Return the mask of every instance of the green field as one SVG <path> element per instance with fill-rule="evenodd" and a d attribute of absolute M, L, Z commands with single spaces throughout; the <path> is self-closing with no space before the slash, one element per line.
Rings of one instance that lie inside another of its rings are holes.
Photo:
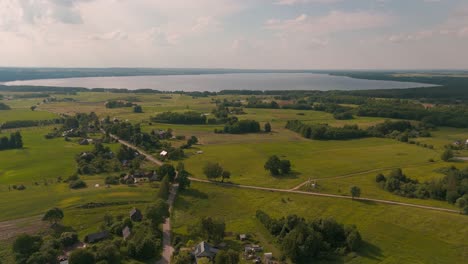
<path fill-rule="evenodd" d="M 180 125 L 152 123 L 150 117 L 165 111 L 184 111 L 193 110 L 209 114 L 215 106 L 214 99 L 245 99 L 249 96 L 223 96 L 195 98 L 186 95 L 97 93 L 79 93 L 75 95 L 57 95 L 57 98 L 74 98 L 76 102 L 57 102 L 39 105 L 34 113 L 28 108 L 41 99 L 30 99 L 5 101 L 14 109 L 0 112 L 0 123 L 10 120 L 38 120 L 56 118 L 60 113 L 95 112 L 101 117 L 109 116 L 141 124 L 142 130 L 148 132 L 154 129 L 173 129 L 173 135 L 198 136 L 199 144 L 185 150 L 184 166 L 195 178 L 206 179 L 202 172 L 207 161 L 218 162 L 232 173 L 230 181 L 237 184 L 290 189 L 310 179 L 314 180 L 318 186 L 313 192 L 348 195 L 350 187 L 354 185 L 361 187 L 361 197 L 380 199 L 455 209 L 455 206 L 442 201 L 410 199 L 395 195 L 379 188 L 375 182 L 375 175 L 380 172 L 387 173 L 394 168 L 401 168 L 408 177 L 424 181 L 442 177 L 435 169 L 454 165 L 461 168 L 466 166 L 466 162 L 441 162 L 440 157 L 445 145 L 468 138 L 468 129 L 442 128 L 432 132 L 432 137 L 415 139 L 423 144 L 434 145 L 433 149 L 384 138 L 369 138 L 339 141 L 322 141 L 305 139 L 284 127 L 287 120 L 298 119 L 308 123 L 327 123 L 334 126 L 356 124 L 363 128 L 382 122 L 383 118 L 357 118 L 350 120 L 335 120 L 332 114 L 323 112 L 274 109 L 243 109 L 247 114 L 239 115 L 239 119 L 251 119 L 272 124 L 273 132 L 241 135 L 215 134 L 214 129 L 224 125 Z M 465 263 L 468 258 L 468 245 L 466 241 L 468 218 L 456 214 L 406 207 L 311 196 L 222 187 L 208 184 L 192 183 L 191 188 L 178 196 L 172 218 L 175 234 L 186 235 L 188 226 L 201 216 L 213 216 L 226 220 L 228 233 L 252 233 L 257 241 L 278 257 L 281 253 L 273 238 L 255 218 L 255 210 L 261 209 L 276 217 L 294 213 L 309 219 L 332 216 L 342 223 L 357 225 L 366 243 L 355 258 L 346 256 L 337 263 Z M 48 140 L 44 137 L 54 126 L 19 129 L 23 136 L 24 148 L 0 151 L 0 217 L 0 223 L 25 219 L 17 229 L 35 227 L 38 231 L 44 228 L 38 219 L 47 209 L 56 206 L 64 209 L 65 213 L 63 224 L 74 228 L 82 238 L 87 233 L 97 231 L 106 212 L 116 215 L 126 214 L 133 205 L 144 209 L 147 201 L 152 201 L 157 190 L 148 185 L 103 187 L 105 175 L 81 177 L 89 184 L 87 189 L 71 191 L 66 183 L 57 183 L 57 177 L 66 178 L 76 171 L 75 156 L 93 146 L 80 146 L 75 138 L 71 143 L 59 138 Z M 293 174 L 285 176 L 273 177 L 262 167 L 271 154 L 291 161 Z M 107 100 L 131 100 L 143 106 L 143 114 L 133 113 L 132 108 L 107 109 L 104 105 Z M 0 257 L 6 263 L 13 262 L 9 247 L 12 240 L 0 240 Z M 91 202 L 130 202 L 125 205 L 115 205 L 92 209 L 81 209 L 76 207 Z M 226 242 L 241 251 L 241 245 L 230 236 Z M 27 186 L 25 191 L 11 190 L 10 186 L 20 184 Z M 468 151 L 459 151 L 456 155 L 468 157 Z M 116 151 L 119 145 L 111 144 L 112 151 Z M 0 136 L 7 135 L 12 131 L 1 131 Z M 177 147 L 184 141 L 171 141 Z M 201 149 L 204 154 L 196 154 Z"/>
<path fill-rule="evenodd" d="M 338 199 L 315 197 L 291 194 L 284 194 L 240 189 L 233 187 L 219 187 L 208 184 L 194 183 L 190 191 L 179 195 L 175 205 L 175 212 L 173 218 L 173 224 L 176 233 L 187 234 L 186 227 L 199 217 L 210 216 L 225 219 L 228 231 L 239 233 L 250 233 L 258 237 L 269 237 L 255 217 L 255 210 L 260 209 L 275 217 L 285 216 L 289 214 L 295 214 L 310 219 L 328 217 L 333 217 L 339 221 L 348 224 L 356 224 L 366 242 L 364 247 L 358 252 L 358 257 L 345 261 L 349 263 L 464 263 L 468 257 L 468 244 L 466 240 L 466 234 L 468 230 L 468 219 L 460 215 L 387 205 Z M 266 239 L 266 250 L 276 251 L 273 241 Z"/>

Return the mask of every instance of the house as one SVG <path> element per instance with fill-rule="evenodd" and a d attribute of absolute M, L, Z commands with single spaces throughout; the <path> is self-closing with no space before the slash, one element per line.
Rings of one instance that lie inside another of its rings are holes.
<path fill-rule="evenodd" d="M 123 177 L 122 182 L 124 184 L 133 184 L 135 182 L 135 178 L 131 175 L 127 175 Z"/>
<path fill-rule="evenodd" d="M 142 221 L 143 216 L 142 215 L 141 211 L 139 209 L 135 208 L 133 208 L 130 212 L 130 217 L 132 221 L 138 222 Z"/>
<path fill-rule="evenodd" d="M 124 240 L 126 240 L 131 234 L 131 230 L 127 225 L 122 231 L 122 235 Z"/>
<path fill-rule="evenodd" d="M 265 264 L 269 264 L 273 263 L 273 255 L 270 251 L 270 253 L 264 253 L 264 262 Z"/>
<path fill-rule="evenodd" d="M 107 231 L 101 231 L 103 232 L 93 233 L 86 236 L 85 237 L 84 241 L 87 243 L 95 243 L 105 239 L 109 238 L 109 232 Z"/>
<path fill-rule="evenodd" d="M 160 156 L 164 157 L 167 156 L 168 152 L 164 150 L 160 152 Z"/>
<path fill-rule="evenodd" d="M 240 234 L 239 237 L 240 240 L 242 241 L 246 240 L 247 236 L 246 234 Z"/>
<path fill-rule="evenodd" d="M 194 257 L 198 260 L 198 259 L 203 258 L 207 258 L 211 260 L 213 260 L 215 257 L 218 251 L 219 250 L 215 248 L 211 245 L 204 241 L 202 241 L 202 242 L 198 244 L 193 252 Z"/>
<path fill-rule="evenodd" d="M 83 139 L 79 141 L 79 145 L 89 145 L 89 143 L 88 139 Z"/>
<path fill-rule="evenodd" d="M 136 183 L 149 182 L 149 178 L 147 177 L 137 177 L 134 179 L 134 183 Z"/>

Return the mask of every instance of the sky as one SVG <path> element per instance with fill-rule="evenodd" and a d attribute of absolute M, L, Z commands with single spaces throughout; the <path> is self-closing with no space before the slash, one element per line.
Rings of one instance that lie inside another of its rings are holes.
<path fill-rule="evenodd" d="M 0 66 L 49 67 L 141 67 L 293 69 L 468 69 L 468 1 L 464 0 L 166 0 L 0 0 Z"/>

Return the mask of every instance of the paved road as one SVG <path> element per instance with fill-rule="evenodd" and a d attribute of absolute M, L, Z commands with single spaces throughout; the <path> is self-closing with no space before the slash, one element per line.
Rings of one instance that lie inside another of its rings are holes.
<path fill-rule="evenodd" d="M 274 192 L 278 192 L 299 194 L 315 196 L 329 197 L 333 198 L 352 199 L 352 197 L 343 195 L 339 195 L 320 193 L 309 192 L 293 190 L 262 187 L 257 186 L 241 185 L 226 183 L 217 182 L 195 178 L 190 177 L 189 179 L 192 181 L 199 182 L 214 184 L 219 186 L 228 187 L 235 187 L 240 188 L 260 190 Z M 395 205 L 405 206 L 431 210 L 455 213 L 459 213 L 458 210 L 449 209 L 437 207 L 427 206 L 414 204 L 398 202 L 394 201 L 377 199 L 367 198 L 354 198 L 355 200 L 375 202 L 379 203 Z"/>

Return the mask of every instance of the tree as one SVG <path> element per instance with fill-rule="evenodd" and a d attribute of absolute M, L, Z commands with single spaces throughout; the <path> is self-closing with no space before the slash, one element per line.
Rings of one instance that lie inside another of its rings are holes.
<path fill-rule="evenodd" d="M 110 243 L 106 244 L 105 244 L 98 248 L 96 252 L 96 261 L 105 261 L 110 264 L 117 264 L 121 263 L 121 258 L 119 249 L 114 245 Z"/>
<path fill-rule="evenodd" d="M 272 155 L 267 161 L 264 166 L 265 170 L 269 170 L 272 175 L 280 175 L 281 161 L 276 155 Z"/>
<path fill-rule="evenodd" d="M 106 226 L 111 226 L 113 223 L 113 216 L 111 214 L 107 213 L 106 213 L 103 218 L 104 222 Z"/>
<path fill-rule="evenodd" d="M 37 107 L 38 106 L 34 105 L 30 107 L 31 111 L 35 111 L 35 110 Z"/>
<path fill-rule="evenodd" d="M 160 186 L 157 196 L 157 197 L 161 199 L 166 200 L 169 198 L 170 190 L 170 185 L 169 178 L 166 174 L 163 179 Z"/>
<path fill-rule="evenodd" d="M 69 264 L 93 264 L 95 263 L 95 259 L 94 254 L 89 251 L 85 249 L 75 249 L 70 255 L 69 260 Z"/>
<path fill-rule="evenodd" d="M 178 255 L 174 255 L 171 263 L 176 264 L 181 264 L 192 263 L 192 256 L 189 252 L 185 251 L 180 251 Z"/>
<path fill-rule="evenodd" d="M 442 160 L 447 162 L 448 161 L 454 157 L 453 151 L 451 149 L 447 149 L 442 153 L 441 158 Z"/>
<path fill-rule="evenodd" d="M 194 145 L 198 143 L 198 138 L 194 136 L 190 136 L 192 137 L 189 139 L 188 138 L 187 145 L 190 146 Z"/>
<path fill-rule="evenodd" d="M 466 210 L 468 202 L 467 201 L 464 197 L 461 197 L 456 200 L 456 205 L 460 208 L 461 212 L 461 213 L 465 213 L 465 215 L 467 210 Z"/>
<path fill-rule="evenodd" d="M 48 221 L 53 225 L 57 224 L 59 222 L 63 219 L 64 215 L 63 211 L 59 208 L 52 208 L 46 212 L 42 219 L 44 221 Z"/>
<path fill-rule="evenodd" d="M 221 250 L 216 254 L 215 261 L 216 264 L 235 264 L 239 263 L 239 253 L 231 249 L 230 249 L 227 251 Z"/>
<path fill-rule="evenodd" d="M 163 177 L 167 175 L 169 177 L 169 181 L 172 182 L 173 182 L 176 175 L 176 171 L 173 165 L 169 164 L 165 164 L 160 167 L 159 167 L 158 171 L 158 175 L 161 177 Z"/>
<path fill-rule="evenodd" d="M 231 175 L 231 173 L 229 171 L 225 170 L 222 172 L 222 178 L 221 182 L 224 182 L 225 179 L 229 179 Z"/>
<path fill-rule="evenodd" d="M 351 186 L 350 192 L 353 200 L 355 197 L 359 198 L 361 193 L 361 189 L 359 187 L 355 186 L 353 186 L 352 188 Z"/>
<path fill-rule="evenodd" d="M 264 129 L 266 133 L 272 132 L 271 131 L 271 125 L 268 121 L 264 126 Z"/>
<path fill-rule="evenodd" d="M 139 105 L 135 105 L 133 108 L 134 113 L 143 113 L 142 107 Z"/>
<path fill-rule="evenodd" d="M 223 168 L 217 163 L 215 163 L 207 162 L 203 169 L 204 174 L 206 175 L 208 179 L 216 179 L 222 176 L 223 170 Z"/>
<path fill-rule="evenodd" d="M 18 263 L 25 263 L 26 261 L 31 255 L 39 250 L 43 242 L 41 237 L 39 236 L 32 236 L 25 234 L 23 234 L 18 236 L 15 240 L 13 244 L 13 252 L 15 253 L 15 257 Z"/>
<path fill-rule="evenodd" d="M 280 168 L 281 174 L 288 174 L 291 170 L 291 164 L 289 160 L 281 160 L 280 163 Z"/>
<path fill-rule="evenodd" d="M 179 189 L 182 191 L 190 187 L 191 182 L 188 176 L 189 176 L 188 172 L 184 170 L 180 170 L 177 177 L 177 181 L 179 184 Z"/>
<path fill-rule="evenodd" d="M 225 227 L 225 222 L 221 220 L 217 220 L 210 217 L 204 217 L 197 223 L 195 225 L 190 227 L 190 231 L 189 232 L 193 235 L 201 237 L 201 238 L 216 242 L 221 242 L 224 237 Z"/>
<path fill-rule="evenodd" d="M 166 218 L 169 217 L 169 205 L 164 200 L 160 199 L 159 199 L 154 203 L 149 205 L 146 210 L 146 217 L 151 221 L 154 226 L 158 226 L 160 224 L 164 223 Z"/>

